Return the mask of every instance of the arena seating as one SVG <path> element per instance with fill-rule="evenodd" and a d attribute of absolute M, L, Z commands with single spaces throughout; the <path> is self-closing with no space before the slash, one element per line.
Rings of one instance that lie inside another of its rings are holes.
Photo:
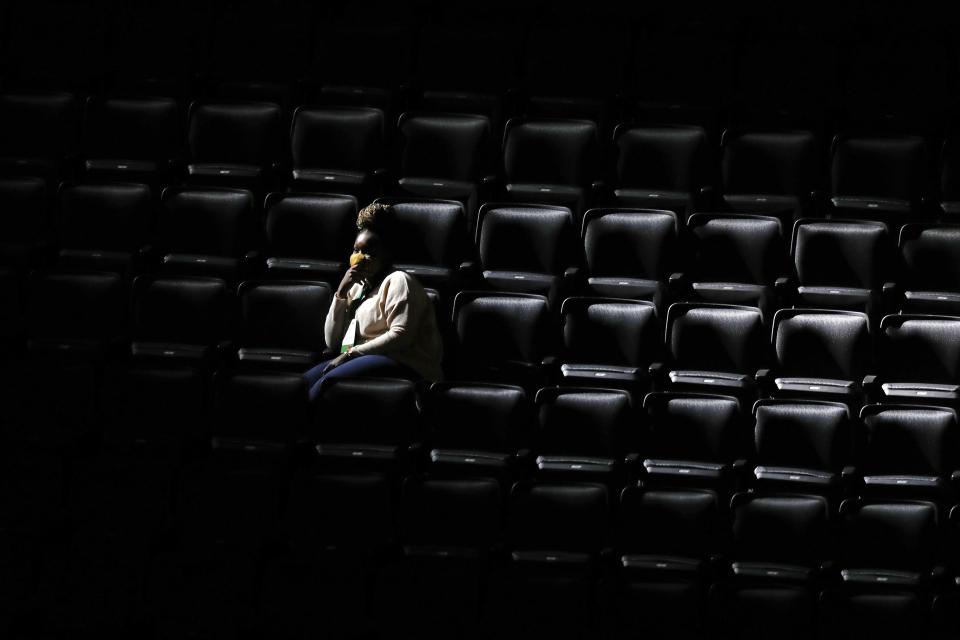
<path fill-rule="evenodd" d="M 907 11 L 751 7 L 585 6 L 575 9 L 525 1 L 460 9 L 438 1 L 326 5 L 290 0 L 269 3 L 15 0 L 0 6 L 0 469 L 0 635 L 12 638 L 638 638 L 960 638 L 960 235 L 960 52 L 952 38 L 960 22 Z M 443 340 L 445 380 L 417 382 L 384 378 L 338 379 L 311 405 L 302 372 L 332 355 L 322 325 L 352 247 L 357 210 L 373 201 L 392 204 L 399 218 L 396 264 L 427 287 Z"/>

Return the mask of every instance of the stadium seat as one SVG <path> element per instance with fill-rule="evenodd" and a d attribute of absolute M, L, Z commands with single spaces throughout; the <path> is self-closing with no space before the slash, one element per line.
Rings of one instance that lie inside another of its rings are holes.
<path fill-rule="evenodd" d="M 960 327 L 960 318 L 944 316 L 902 315 L 890 315 L 881 320 L 878 347 L 879 365 L 876 378 L 869 387 L 871 397 L 882 401 L 955 405 L 960 399 L 960 387 L 958 383 L 958 373 L 960 365 L 960 354 L 957 350 Z"/>
<path fill-rule="evenodd" d="M 428 470 L 432 476 L 449 477 L 485 476 L 499 479 L 507 486 L 530 463 L 529 456 L 533 436 L 532 407 L 524 390 L 517 386 L 464 382 L 439 382 L 431 385 L 429 392 L 423 399 L 423 411 L 430 449 Z"/>
<path fill-rule="evenodd" d="M 755 389 L 754 376 L 768 360 L 765 338 L 765 326 L 760 310 L 754 307 L 712 304 L 674 303 L 667 311 L 665 344 L 667 351 L 667 366 L 654 375 L 654 386 L 667 385 L 671 388 L 726 393 L 752 399 Z"/>
<path fill-rule="evenodd" d="M 757 374 L 762 391 L 777 397 L 801 397 L 829 399 L 855 406 L 862 400 L 864 377 L 873 370 L 872 338 L 867 316 L 863 313 L 832 310 L 782 309 L 774 315 L 772 337 L 774 352 L 773 368 Z"/>
<path fill-rule="evenodd" d="M 537 477 L 543 479 L 603 482 L 612 487 L 621 487 L 632 470 L 627 454 L 637 451 L 635 425 L 632 397 L 624 390 L 568 387 L 547 387 L 538 391 L 535 398 L 535 406 L 538 413 L 538 430 L 535 444 Z"/>
<path fill-rule="evenodd" d="M 810 131 L 741 131 L 729 129 L 723 133 L 721 163 L 723 202 L 730 211 L 777 216 L 788 224 L 797 219 L 816 215 L 819 181 L 819 152 L 817 137 Z"/>
<path fill-rule="evenodd" d="M 455 358 L 456 368 L 452 379 L 479 380 L 519 385 L 531 392 L 544 385 L 544 359 L 554 351 L 554 325 L 546 298 L 538 295 L 514 293 L 493 293 L 477 291 L 462 291 L 456 295 L 453 305 L 453 322 L 456 335 Z"/>
<path fill-rule="evenodd" d="M 259 192 L 270 187 L 276 176 L 281 148 L 282 115 L 280 106 L 272 103 L 226 103 L 196 102 L 190 106 L 187 143 L 188 147 L 188 183 L 193 185 L 239 187 Z"/>
<path fill-rule="evenodd" d="M 238 278 L 246 267 L 244 260 L 253 232 L 253 194 L 246 190 L 225 188 L 167 187 L 162 194 L 154 255 L 160 256 L 162 272 L 170 274 L 211 275 L 231 280 Z"/>
<path fill-rule="evenodd" d="M 482 184 L 493 180 L 486 178 L 490 172 L 489 141 L 492 126 L 487 116 L 464 114 L 422 114 L 413 113 L 400 116 L 396 144 L 399 150 L 399 169 L 397 185 L 400 191 L 413 196 L 460 201 L 471 220 L 477 208 Z"/>
<path fill-rule="evenodd" d="M 229 339 L 229 324 L 232 307 L 232 297 L 226 283 L 222 279 L 206 277 L 166 277 L 140 276 L 134 281 L 133 290 L 131 355 L 135 361 L 155 363 L 161 362 L 211 371 L 223 356 L 221 343 Z"/>
<path fill-rule="evenodd" d="M 936 574 L 936 559 L 939 551 L 940 525 L 938 509 L 933 503 L 924 501 L 871 501 L 852 499 L 841 504 L 840 515 L 841 521 L 840 548 L 838 556 L 839 585 L 826 591 L 822 599 L 821 614 L 825 624 L 825 636 L 831 640 L 861 634 L 897 637 L 912 635 L 923 637 L 928 628 L 930 605 L 928 591 Z"/>
<path fill-rule="evenodd" d="M 610 511 L 608 492 L 603 484 L 539 482 L 515 484 L 511 492 L 508 510 L 507 549 L 510 554 L 503 587 L 496 586 L 495 597 L 503 600 L 498 609 L 506 621 L 497 627 L 504 637 L 520 638 L 535 634 L 549 633 L 551 637 L 566 638 L 588 636 L 594 623 L 596 592 L 601 551 L 607 546 Z"/>
<path fill-rule="evenodd" d="M 853 217 L 875 219 L 894 225 L 905 222 L 921 214 L 921 207 L 925 197 L 924 170 L 927 161 L 924 139 L 916 136 L 884 136 L 864 137 L 839 135 L 834 138 L 831 151 L 831 202 L 838 217 Z"/>
<path fill-rule="evenodd" d="M 428 477 L 411 476 L 404 480 L 399 508 L 398 540 L 402 546 L 401 558 L 378 575 L 374 609 L 379 619 L 381 633 L 401 637 L 445 638 L 450 636 L 473 637 L 479 634 L 485 608 L 485 596 L 491 559 L 502 541 L 501 532 L 503 501 L 501 485 L 489 478 L 440 479 Z M 438 609 L 428 620 L 423 619 L 421 605 L 426 601 L 433 603 Z"/>
<path fill-rule="evenodd" d="M 292 186 L 300 190 L 345 193 L 356 196 L 362 206 L 381 192 L 380 177 L 384 172 L 383 148 L 384 144 L 385 116 L 380 109 L 365 107 L 298 107 L 294 114 L 291 132 Z"/>
<path fill-rule="evenodd" d="M 283 372 L 252 369 L 248 370 L 219 369 L 215 374 L 213 382 L 211 431 L 215 437 L 238 443 L 249 442 L 255 445 L 266 443 L 286 446 L 302 440 L 309 428 L 309 413 L 306 384 L 300 372 Z"/>
<path fill-rule="evenodd" d="M 7 93 L 0 96 L 0 147 L 3 151 L 0 157 L 0 169 L 6 174 L 36 176 L 53 183 L 62 178 L 69 177 L 70 168 L 79 150 L 80 124 L 80 107 L 74 94 L 60 92 L 40 92 L 36 93 Z"/>
<path fill-rule="evenodd" d="M 61 187 L 59 198 L 59 216 L 58 225 L 60 250 L 58 263 L 63 266 L 80 266 L 128 274 L 144 267 L 143 258 L 155 216 L 155 208 L 150 187 L 144 184 L 124 183 L 104 183 L 100 184 L 66 184 Z"/>
<path fill-rule="evenodd" d="M 753 459 L 757 465 L 754 470 L 755 483 L 761 490 L 824 495 L 832 500 L 838 498 L 851 488 L 857 468 L 853 466 L 853 431 L 848 407 L 841 403 L 822 401 L 761 399 L 754 406 Z"/>
<path fill-rule="evenodd" d="M 238 348 L 236 354 L 237 362 L 244 367 L 287 370 L 303 373 L 330 353 L 324 338 L 324 322 L 333 294 L 330 286 L 324 283 L 305 281 L 245 281 L 238 286 L 239 310 Z"/>
<path fill-rule="evenodd" d="M 652 300 L 661 309 L 669 293 L 668 286 L 678 278 L 673 275 L 680 263 L 677 257 L 679 246 L 677 238 L 677 215 L 669 211 L 636 209 L 591 209 L 584 214 L 581 235 L 584 247 L 586 285 L 591 294 L 608 297 Z"/>
<path fill-rule="evenodd" d="M 649 385 L 648 365 L 661 359 L 660 326 L 653 302 L 621 299 L 572 297 L 565 300 L 560 309 L 563 337 L 563 347 L 560 354 L 560 383 L 564 385 L 614 387 L 636 392 L 644 391 Z"/>
<path fill-rule="evenodd" d="M 671 210 L 684 222 L 695 210 L 707 205 L 711 194 L 709 186 L 706 132 L 701 127 L 678 125 L 645 126 L 621 124 L 614 130 L 615 165 L 613 186 L 613 200 L 618 206 L 641 207 Z"/>
<path fill-rule="evenodd" d="M 720 626 L 730 637 L 747 638 L 781 637 L 798 639 L 817 637 L 817 606 L 821 575 L 821 564 L 831 555 L 830 532 L 830 508 L 825 498 L 814 496 L 739 494 L 730 502 L 733 513 L 731 561 L 725 576 L 713 589 L 714 609 L 719 612 Z"/>
<path fill-rule="evenodd" d="M 668 486 L 675 485 L 708 488 L 729 495 L 737 488 L 738 475 L 745 470 L 744 452 L 746 421 L 740 403 L 735 397 L 690 393 L 671 393 L 653 392 L 643 400 L 649 429 L 646 457 L 643 461 L 645 482 Z"/>
<path fill-rule="evenodd" d="M 868 405 L 862 409 L 860 416 L 863 432 L 858 439 L 863 448 L 858 457 L 862 462 L 864 485 L 863 495 L 875 497 L 916 497 L 937 500 L 953 500 L 956 488 L 953 484 L 960 478 L 958 471 L 960 444 L 956 411 L 942 407 L 926 407 L 911 405 Z"/>
<path fill-rule="evenodd" d="M 891 274 L 893 262 L 888 232 L 884 224 L 876 221 L 834 220 L 829 221 L 808 219 L 797 221 L 794 226 L 791 250 L 797 287 L 795 292 L 798 306 L 822 307 L 863 311 L 873 316 L 882 315 L 895 286 L 887 281 Z"/>
<path fill-rule="evenodd" d="M 666 634 L 679 638 L 700 638 L 710 628 L 705 605 L 711 577 L 710 560 L 725 547 L 720 524 L 720 497 L 711 490 L 670 487 L 654 488 L 635 485 L 626 487 L 620 495 L 615 541 L 615 550 L 619 560 L 615 585 L 615 626 L 618 638 L 623 634 Z"/>
<path fill-rule="evenodd" d="M 489 203 L 481 207 L 478 217 L 476 239 L 484 283 L 493 290 L 508 291 L 546 295 L 553 305 L 562 300 L 566 289 L 576 274 L 571 269 L 573 262 L 573 216 L 567 207 L 544 205 L 518 205 Z"/>
<path fill-rule="evenodd" d="M 267 275 L 272 278 L 303 279 L 316 279 L 336 286 L 347 267 L 346 263 L 356 234 L 357 199 L 352 196 L 327 194 L 271 193 L 267 197 L 265 203 L 265 246 L 263 250 Z"/>
<path fill-rule="evenodd" d="M 0 179 L 0 235 L 0 263 L 22 270 L 38 267 L 50 262 L 54 251 L 50 210 L 51 200 L 47 185 L 43 179 L 38 177 L 6 177 Z"/>
<path fill-rule="evenodd" d="M 592 203 L 599 141 L 596 123 L 586 120 L 548 119 L 511 119 L 505 126 L 503 157 L 506 193 L 511 201 L 545 203 L 569 207 L 577 217 Z"/>
<path fill-rule="evenodd" d="M 778 307 L 780 290 L 786 283 L 786 261 L 780 221 L 776 217 L 752 215 L 698 213 L 689 218 L 688 227 L 692 241 L 693 257 L 691 272 L 688 277 L 692 297 L 708 302 L 756 306 L 767 315 Z"/>
<path fill-rule="evenodd" d="M 379 198 L 377 202 L 391 204 L 396 215 L 397 225 L 393 262 L 396 267 L 414 276 L 427 287 L 435 289 L 442 293 L 450 293 L 459 289 L 464 277 L 472 268 L 472 246 L 467 233 L 467 217 L 462 203 L 455 200 L 438 200 L 394 198 Z"/>
<path fill-rule="evenodd" d="M 84 116 L 83 139 L 84 176 L 96 180 L 112 180 L 147 183 L 156 189 L 171 180 L 183 155 L 181 115 L 178 103 L 172 98 L 157 97 L 153 98 L 109 98 L 101 100 L 88 99 Z"/>
<path fill-rule="evenodd" d="M 960 274 L 956 271 L 960 262 L 960 226 L 951 225 L 917 224 L 907 224 L 900 229 L 899 244 L 902 266 L 902 277 L 898 283 L 902 290 L 903 298 L 901 311 L 908 313 L 927 313 L 951 315 L 960 315 Z"/>

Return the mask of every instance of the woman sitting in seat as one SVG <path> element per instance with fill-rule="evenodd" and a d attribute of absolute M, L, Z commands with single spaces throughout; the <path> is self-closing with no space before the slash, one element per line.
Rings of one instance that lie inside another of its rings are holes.
<path fill-rule="evenodd" d="M 431 301 L 420 283 L 405 272 L 393 269 L 391 243 L 396 237 L 396 220 L 394 210 L 388 205 L 374 203 L 362 209 L 357 218 L 357 232 L 349 267 L 334 296 L 325 321 L 325 338 L 328 346 L 341 352 L 336 358 L 322 362 L 305 373 L 311 402 L 319 396 L 328 381 L 335 378 L 364 376 L 401 377 L 413 380 L 441 380 L 443 375 L 441 368 L 442 344 Z"/>

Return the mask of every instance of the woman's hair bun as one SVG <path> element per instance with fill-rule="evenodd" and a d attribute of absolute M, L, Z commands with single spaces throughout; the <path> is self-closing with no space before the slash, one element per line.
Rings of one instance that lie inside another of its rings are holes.
<path fill-rule="evenodd" d="M 379 203 L 372 203 L 361 209 L 358 213 L 356 224 L 358 231 L 368 230 L 379 235 L 390 236 L 395 224 L 395 213 L 393 207 L 387 204 Z"/>

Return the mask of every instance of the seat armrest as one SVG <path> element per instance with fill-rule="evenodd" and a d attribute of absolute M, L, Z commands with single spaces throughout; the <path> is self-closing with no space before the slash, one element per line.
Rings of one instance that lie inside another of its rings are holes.
<path fill-rule="evenodd" d="M 861 385 L 867 402 L 868 402 L 876 398 L 880 389 L 880 382 L 878 376 L 872 374 L 864 375 Z"/>
<path fill-rule="evenodd" d="M 955 470 L 950 473 L 950 482 L 954 489 L 960 488 L 960 470 Z"/>
<path fill-rule="evenodd" d="M 548 384 L 557 384 L 560 378 L 560 372 L 561 364 L 559 360 L 556 356 L 545 356 L 541 362 L 541 367 L 543 375 L 546 377 Z"/>
<path fill-rule="evenodd" d="M 777 293 L 784 292 L 791 288 L 791 278 L 785 276 L 777 277 L 774 283 L 774 288 Z"/>
<path fill-rule="evenodd" d="M 665 386 L 668 373 L 667 369 L 664 363 L 660 362 L 654 362 L 649 365 L 648 370 L 652 386 L 654 390 L 661 389 Z"/>
<path fill-rule="evenodd" d="M 671 297 L 677 298 L 683 295 L 689 286 L 685 273 L 681 272 L 674 272 L 668 277 L 667 286 L 668 291 Z"/>
<path fill-rule="evenodd" d="M 773 375 L 770 369 L 765 368 L 763 369 L 759 369 L 754 376 L 757 386 L 762 394 L 773 386 Z"/>

